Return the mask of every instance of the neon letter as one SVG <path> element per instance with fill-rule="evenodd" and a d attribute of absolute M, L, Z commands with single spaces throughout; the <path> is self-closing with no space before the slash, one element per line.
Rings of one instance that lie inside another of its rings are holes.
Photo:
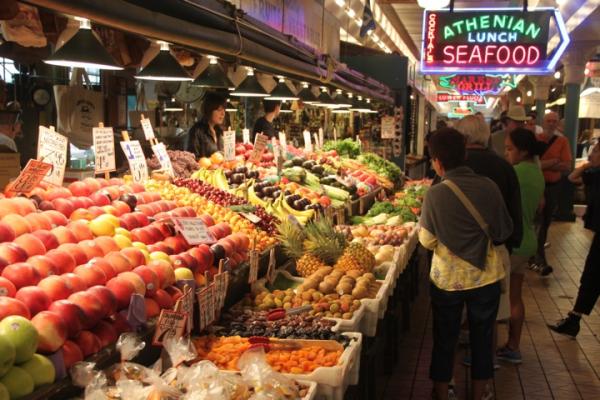
<path fill-rule="evenodd" d="M 538 36 L 541 31 L 541 27 L 536 27 L 534 23 L 530 23 L 525 33 L 527 35 L 531 36 L 532 39 L 534 39 Z"/>
<path fill-rule="evenodd" d="M 507 43 L 507 33 L 505 32 L 500 32 L 498 35 L 498 42 L 503 43 Z"/>
<path fill-rule="evenodd" d="M 506 20 L 507 16 L 505 15 L 494 15 L 493 23 L 493 27 L 496 28 L 505 28 L 506 24 Z"/>
<path fill-rule="evenodd" d="M 485 47 L 484 63 L 487 64 L 488 64 L 490 60 L 494 55 L 495 51 L 497 47 L 496 45 L 489 45 Z"/>
<path fill-rule="evenodd" d="M 478 18 L 474 17 L 473 18 L 466 20 L 466 29 L 469 33 L 472 30 L 477 30 L 477 19 Z"/>
<path fill-rule="evenodd" d="M 512 58 L 514 63 L 517 65 L 521 65 L 525 60 L 526 56 L 527 56 L 525 47 L 521 45 L 515 47 Z M 517 52 L 521 52 L 521 58 L 517 59 Z"/>
<path fill-rule="evenodd" d="M 454 49 L 454 46 L 450 45 L 445 47 L 444 46 L 443 52 L 445 56 L 449 56 L 448 57 L 444 57 L 443 62 L 446 64 L 450 64 L 454 63 L 455 58 L 453 53 Z"/>
<path fill-rule="evenodd" d="M 462 34 L 462 27 L 460 27 L 464 24 L 464 20 L 459 20 L 452 24 L 456 29 L 458 34 Z"/>
<path fill-rule="evenodd" d="M 522 34 L 524 34 L 524 21 L 523 19 L 519 19 L 518 21 L 512 29 L 521 33 Z"/>
<path fill-rule="evenodd" d="M 480 17 L 480 27 L 481 29 L 485 29 L 489 28 L 490 24 L 490 20 L 489 22 L 490 16 L 488 15 L 484 15 Z"/>
<path fill-rule="evenodd" d="M 458 45 L 456 49 L 456 62 L 460 64 L 464 64 L 467 63 L 466 57 L 468 53 L 467 52 L 468 46 L 466 45 Z"/>
<path fill-rule="evenodd" d="M 504 65 L 505 64 L 509 61 L 510 57 L 510 50 L 507 46 L 503 45 L 498 48 L 497 55 L 497 59 L 499 63 Z M 503 50 L 505 52 L 504 57 L 502 54 Z"/>
<path fill-rule="evenodd" d="M 539 49 L 535 46 L 531 46 L 528 48 L 527 55 L 527 64 L 530 65 L 537 63 L 540 58 L 540 53 Z"/>
<path fill-rule="evenodd" d="M 507 41 L 510 43 L 513 43 L 517 41 L 517 33 L 515 32 L 510 32 L 509 34 L 508 32 L 508 37 Z"/>
<path fill-rule="evenodd" d="M 479 45 L 475 45 L 472 50 L 471 55 L 469 59 L 469 63 L 473 63 L 477 58 L 477 63 L 480 64 L 482 63 L 482 60 L 480 47 Z"/>
<path fill-rule="evenodd" d="M 450 26 L 445 26 L 444 29 L 444 39 L 447 39 L 451 37 L 455 36 L 455 34 Z"/>

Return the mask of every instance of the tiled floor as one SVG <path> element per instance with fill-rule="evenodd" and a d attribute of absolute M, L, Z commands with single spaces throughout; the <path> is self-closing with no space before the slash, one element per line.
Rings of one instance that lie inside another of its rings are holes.
<path fill-rule="evenodd" d="M 523 289 L 526 312 L 526 320 L 523 331 L 521 349 L 524 362 L 519 367 L 503 363 L 496 373 L 494 383 L 496 399 L 503 400 L 571 399 L 600 400 L 600 304 L 597 304 L 591 316 L 585 317 L 576 341 L 553 333 L 546 327 L 546 323 L 554 323 L 570 310 L 577 292 L 580 276 L 592 237 L 591 232 L 584 230 L 580 221 L 576 223 L 553 223 L 550 233 L 551 247 L 547 249 L 549 263 L 554 266 L 554 273 L 545 279 L 528 270 Z M 421 276 L 422 289 L 414 307 L 409 335 L 403 338 L 399 365 L 392 375 L 386 390 L 386 399 L 431 399 L 431 381 L 427 378 L 432 344 L 431 320 L 426 277 Z M 462 348 L 457 351 L 455 377 L 459 399 L 465 399 L 470 386 L 469 369 L 460 364 L 466 351 Z M 503 344 L 507 333 L 506 325 L 500 325 L 498 342 Z"/>

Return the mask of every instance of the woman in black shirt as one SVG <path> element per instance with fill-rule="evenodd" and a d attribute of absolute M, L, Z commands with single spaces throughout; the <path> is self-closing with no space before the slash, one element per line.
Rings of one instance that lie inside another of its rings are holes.
<path fill-rule="evenodd" d="M 211 92 L 207 92 L 204 97 L 202 108 L 202 118 L 190 128 L 185 146 L 185 150 L 195 154 L 196 158 L 209 157 L 214 153 L 223 150 L 223 131 L 221 127 L 224 121 L 225 113 L 226 99 L 217 93 Z"/>

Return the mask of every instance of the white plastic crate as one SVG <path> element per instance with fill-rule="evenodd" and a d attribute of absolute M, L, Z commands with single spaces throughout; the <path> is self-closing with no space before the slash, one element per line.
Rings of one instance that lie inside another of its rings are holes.
<path fill-rule="evenodd" d="M 383 281 L 378 281 L 382 284 L 375 298 L 373 299 L 360 299 L 365 308 L 365 314 L 362 321 L 360 332 L 369 337 L 373 337 L 376 335 L 378 319 L 382 318 L 387 306 L 389 295 L 388 285 Z"/>

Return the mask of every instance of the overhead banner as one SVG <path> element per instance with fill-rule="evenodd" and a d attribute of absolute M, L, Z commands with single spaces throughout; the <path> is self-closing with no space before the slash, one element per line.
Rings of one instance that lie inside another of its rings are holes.
<path fill-rule="evenodd" d="M 481 74 L 547 74 L 553 71 L 558 60 L 568 45 L 569 40 L 563 20 L 559 11 L 555 9 L 541 8 L 526 12 L 521 9 L 485 9 L 455 9 L 452 13 L 448 10 L 428 10 L 424 11 L 423 32 L 423 44 L 421 64 L 421 73 L 428 74 L 468 73 Z M 548 53 L 548 46 L 551 21 L 556 28 L 561 40 L 559 44 L 552 52 Z"/>
<path fill-rule="evenodd" d="M 453 74 L 439 77 L 439 86 L 444 89 L 454 91 L 462 95 L 497 95 L 506 87 L 511 89 L 517 86 L 514 75 L 461 75 Z"/>
<path fill-rule="evenodd" d="M 471 102 L 479 104 L 485 104 L 485 99 L 483 96 L 474 94 L 454 94 L 442 92 L 437 93 L 436 101 L 440 103 L 451 102 L 459 102 L 457 101 Z"/>

